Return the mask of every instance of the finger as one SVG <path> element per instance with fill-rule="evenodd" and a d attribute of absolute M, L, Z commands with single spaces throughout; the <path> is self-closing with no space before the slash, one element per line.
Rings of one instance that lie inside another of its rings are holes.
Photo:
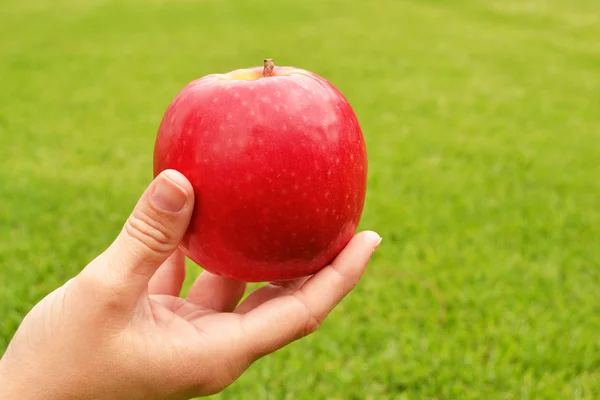
<path fill-rule="evenodd" d="M 301 288 L 291 294 L 271 299 L 243 316 L 242 321 L 247 340 L 242 344 L 243 349 L 257 358 L 270 353 L 294 341 L 315 331 L 331 311 L 355 286 L 361 277 L 371 256 L 381 241 L 379 235 L 374 232 L 366 231 L 356 235 L 345 248 L 336 258 L 333 263 L 312 276 Z"/>
<path fill-rule="evenodd" d="M 187 179 L 179 172 L 172 170 L 166 170 L 157 177 L 141 197 L 117 238 L 106 251 L 91 263 L 82 273 L 85 278 L 92 277 L 91 282 L 110 290 L 112 296 L 118 293 L 119 301 L 124 302 L 129 298 L 137 300 L 141 294 L 147 292 L 149 281 L 156 271 L 178 247 L 188 226 L 194 205 L 193 188 Z"/>
<path fill-rule="evenodd" d="M 179 296 L 186 275 L 185 264 L 185 257 L 182 251 L 178 249 L 162 264 L 149 281 L 148 286 L 148 290 L 149 294 L 161 294 L 173 296 Z"/>
<path fill-rule="evenodd" d="M 234 310 L 245 292 L 246 286 L 246 282 L 236 281 L 213 274 L 207 271 L 203 271 L 194 283 L 187 296 L 188 301 L 201 307 L 219 312 L 230 312 Z"/>
<path fill-rule="evenodd" d="M 302 286 L 310 277 L 305 277 L 297 279 L 281 282 L 273 282 L 263 286 L 253 292 L 235 309 L 235 313 L 244 314 L 258 307 L 264 303 L 275 298 L 290 294 Z"/>

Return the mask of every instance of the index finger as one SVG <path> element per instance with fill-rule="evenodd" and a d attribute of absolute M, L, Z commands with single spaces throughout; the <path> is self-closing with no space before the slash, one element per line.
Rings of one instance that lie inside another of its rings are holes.
<path fill-rule="evenodd" d="M 275 351 L 284 346 L 315 331 L 334 308 L 356 285 L 362 276 L 373 253 L 381 241 L 381 237 L 376 232 L 366 231 L 356 235 L 330 265 L 321 270 L 313 276 L 297 290 L 290 294 L 272 299 L 254 309 L 242 316 L 242 325 L 245 333 L 244 350 L 249 352 L 256 359 Z"/>

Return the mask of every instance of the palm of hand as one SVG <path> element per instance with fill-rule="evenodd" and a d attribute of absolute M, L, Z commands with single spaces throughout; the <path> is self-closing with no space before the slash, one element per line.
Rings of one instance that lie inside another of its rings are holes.
<path fill-rule="evenodd" d="M 242 303 L 238 305 L 245 292 L 246 284 L 204 272 L 195 281 L 186 298 L 179 297 L 185 274 L 185 258 L 179 249 L 161 266 L 148 285 L 148 295 L 143 296 L 140 305 L 145 322 L 144 333 L 148 333 L 146 324 L 150 323 L 162 348 L 181 360 L 193 360 L 211 372 L 209 381 L 195 380 L 194 395 L 217 393 L 234 381 L 257 359 L 279 348 L 316 330 L 329 311 L 356 283 L 362 272 L 362 267 L 355 263 L 355 270 L 346 275 L 332 264 L 321 272 L 324 279 L 310 281 L 306 278 L 279 283 L 270 283 L 252 292 Z M 338 290 L 330 291 L 337 286 Z"/>

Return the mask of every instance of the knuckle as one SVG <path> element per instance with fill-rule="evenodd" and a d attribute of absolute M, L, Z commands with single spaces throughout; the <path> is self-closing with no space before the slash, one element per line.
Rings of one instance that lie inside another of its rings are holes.
<path fill-rule="evenodd" d="M 171 233 L 167 226 L 154 218 L 146 211 L 136 210 L 128 219 L 124 228 L 129 238 L 152 251 L 161 254 L 169 252 L 172 246 L 171 241 Z"/>
<path fill-rule="evenodd" d="M 313 333 L 318 330 L 322 323 L 325 317 L 321 316 L 315 315 L 310 308 L 304 298 L 303 292 L 297 291 L 292 295 L 296 300 L 299 305 L 302 309 L 304 314 L 303 320 L 305 321 L 304 326 L 300 333 L 299 337 L 305 337 Z"/>
<path fill-rule="evenodd" d="M 336 288 L 336 298 L 340 301 L 357 286 L 358 282 L 358 277 L 357 277 L 343 273 L 340 269 L 333 266 L 328 267 L 330 272 L 332 276 L 332 280 L 336 283 L 331 286 Z"/>
<path fill-rule="evenodd" d="M 304 330 L 304 336 L 307 336 L 317 331 L 320 326 L 321 326 L 322 322 L 323 321 L 319 320 L 316 316 L 310 315 L 307 319 L 307 321 Z"/>
<path fill-rule="evenodd" d="M 358 283 L 355 277 L 344 274 L 340 269 L 335 267 L 336 266 L 331 266 L 331 270 L 334 275 L 336 280 L 342 284 L 338 286 L 343 288 L 344 293 L 350 292 Z"/>

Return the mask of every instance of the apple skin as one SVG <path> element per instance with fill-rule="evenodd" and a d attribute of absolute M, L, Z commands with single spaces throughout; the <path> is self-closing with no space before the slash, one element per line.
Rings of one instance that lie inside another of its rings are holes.
<path fill-rule="evenodd" d="M 186 176 L 194 188 L 195 206 L 191 221 L 181 246 L 187 257 L 211 273 L 246 282 L 267 282 L 287 280 L 311 275 L 328 265 L 352 238 L 360 221 L 365 199 L 367 179 L 367 153 L 364 139 L 357 117 L 344 95 L 324 78 L 303 69 L 275 66 L 270 76 L 263 76 L 263 66 L 237 70 L 224 74 L 207 75 L 188 84 L 180 91 L 168 107 L 158 130 L 154 153 L 154 176 L 166 169 L 175 169 Z"/>

